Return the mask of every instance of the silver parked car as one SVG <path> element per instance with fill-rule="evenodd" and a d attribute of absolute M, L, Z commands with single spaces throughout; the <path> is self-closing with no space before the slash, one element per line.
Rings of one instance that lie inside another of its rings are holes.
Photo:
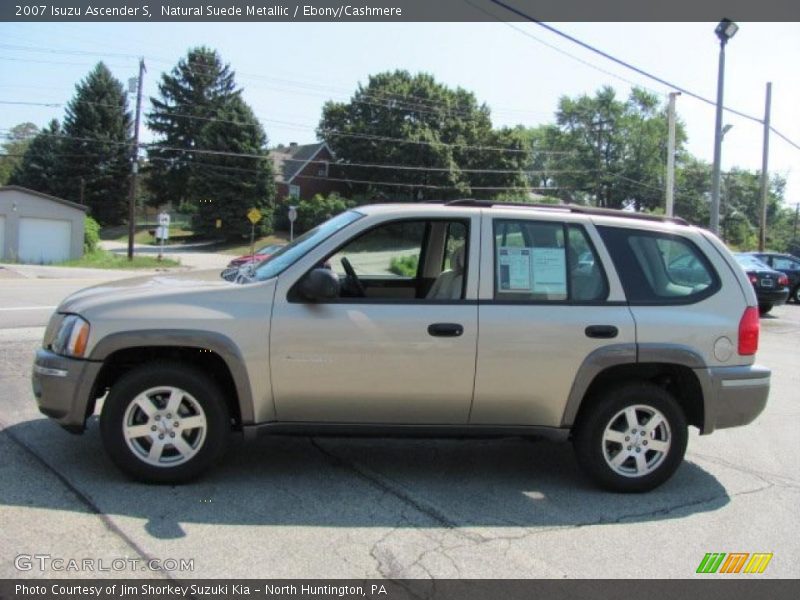
<path fill-rule="evenodd" d="M 82 432 L 89 417 L 99 410 L 100 433 L 110 458 L 131 477 L 152 482 L 182 482 L 197 476 L 222 456 L 232 432 L 343 434 L 542 435 L 572 440 L 580 465 L 598 484 L 616 491 L 646 491 L 666 481 L 683 461 L 689 425 L 703 432 L 750 423 L 765 408 L 771 371 L 754 364 L 759 334 L 758 306 L 752 285 L 724 245 L 714 235 L 676 220 L 585 207 L 504 205 L 470 200 L 439 204 L 370 205 L 342 213 L 283 247 L 245 276 L 229 282 L 213 271 L 119 281 L 84 290 L 66 299 L 53 315 L 34 363 L 33 387 L 41 411 L 71 431 Z"/>

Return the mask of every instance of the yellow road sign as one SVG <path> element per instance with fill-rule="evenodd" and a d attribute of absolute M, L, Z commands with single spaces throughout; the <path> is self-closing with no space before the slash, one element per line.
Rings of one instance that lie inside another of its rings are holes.
<path fill-rule="evenodd" d="M 247 216 L 250 222 L 254 224 L 258 222 L 262 219 L 262 215 L 260 211 L 256 208 L 252 208 L 248 211 Z"/>

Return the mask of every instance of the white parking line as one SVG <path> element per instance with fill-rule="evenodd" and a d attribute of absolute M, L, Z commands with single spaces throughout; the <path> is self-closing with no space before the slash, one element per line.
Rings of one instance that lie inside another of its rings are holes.
<path fill-rule="evenodd" d="M 52 306 L 40 306 L 18 307 L 0 307 L 0 311 L 15 311 L 38 310 L 54 310 L 58 306 L 54 305 Z"/>

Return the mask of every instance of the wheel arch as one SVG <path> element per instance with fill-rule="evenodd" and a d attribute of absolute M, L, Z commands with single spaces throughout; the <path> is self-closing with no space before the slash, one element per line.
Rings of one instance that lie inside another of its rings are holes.
<path fill-rule="evenodd" d="M 131 368 L 144 363 L 169 360 L 195 366 L 210 376 L 219 384 L 237 426 L 253 423 L 254 411 L 251 388 L 244 360 L 234 342 L 224 335 L 214 332 L 183 330 L 140 330 L 115 333 L 103 338 L 95 345 L 89 358 L 103 363 L 94 385 L 87 407 L 87 416 L 93 414 L 96 401 L 121 376 Z"/>
<path fill-rule="evenodd" d="M 614 386 L 637 381 L 656 384 L 670 392 L 682 409 L 688 424 L 696 426 L 702 431 L 704 427 L 704 388 L 696 370 L 705 369 L 704 362 L 698 354 L 689 348 L 677 345 L 648 344 L 644 345 L 624 344 L 603 347 L 591 353 L 580 367 L 569 395 L 560 426 L 570 429 L 579 422 L 583 410 L 592 403 L 602 390 Z"/>

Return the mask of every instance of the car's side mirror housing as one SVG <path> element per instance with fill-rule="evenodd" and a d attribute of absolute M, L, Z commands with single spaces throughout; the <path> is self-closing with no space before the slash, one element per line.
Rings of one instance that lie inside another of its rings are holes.
<path fill-rule="evenodd" d="M 340 282 L 338 277 L 332 270 L 324 268 L 316 268 L 306 274 L 300 283 L 299 290 L 303 298 L 312 302 L 318 302 L 338 298 L 340 294 Z"/>

